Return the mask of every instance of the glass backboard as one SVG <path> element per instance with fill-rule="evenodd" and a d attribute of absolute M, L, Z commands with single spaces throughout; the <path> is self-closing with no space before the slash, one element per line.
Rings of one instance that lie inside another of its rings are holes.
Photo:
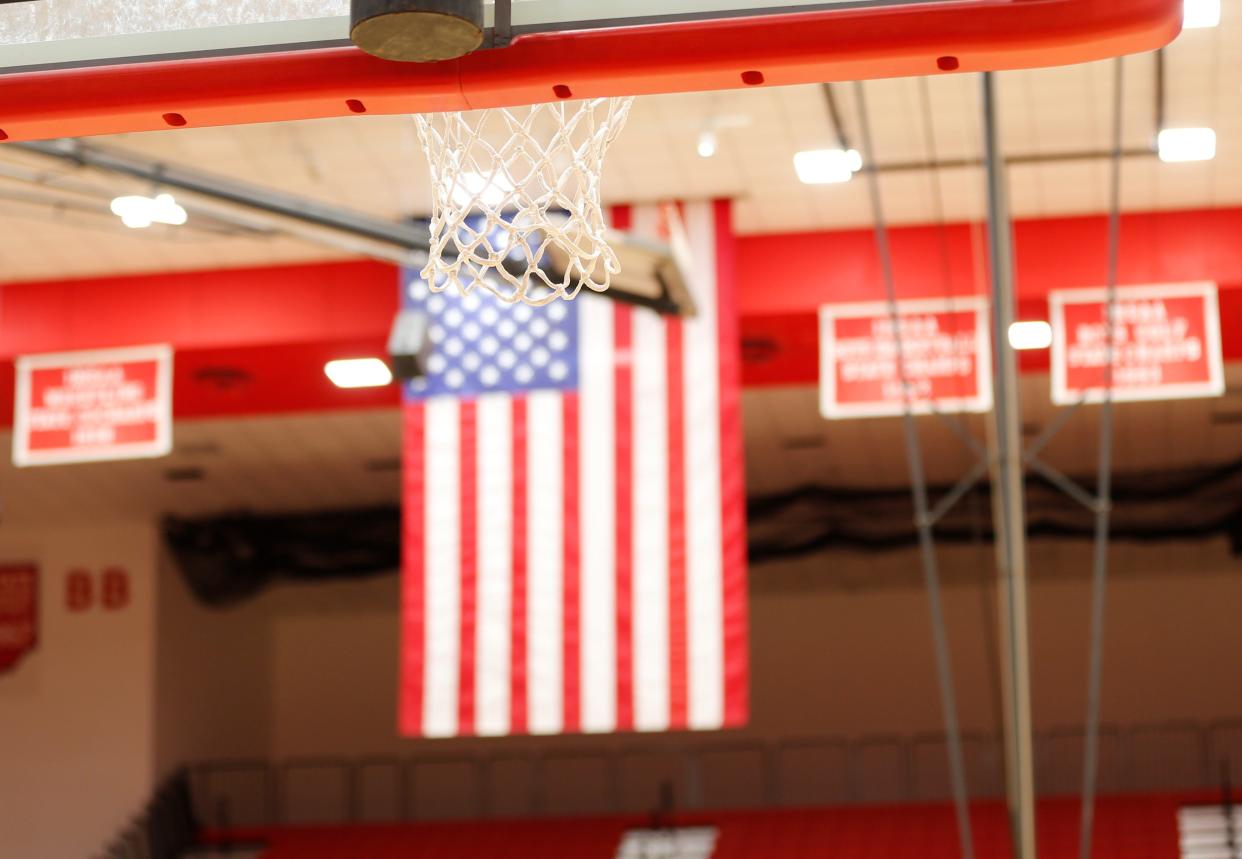
<path fill-rule="evenodd" d="M 339 46 L 348 45 L 350 0 L 18 0 L 0 4 L 0 72 Z M 897 7 L 990 7 L 1015 5 L 1015 0 L 802 0 L 759 3 L 740 0 L 511 0 L 512 36 L 527 34 L 826 12 L 876 13 L 877 21 Z M 1054 0 L 1037 5 L 1075 9 L 1087 27 L 1096 0 Z M 487 26 L 493 25 L 495 2 L 486 0 Z"/>

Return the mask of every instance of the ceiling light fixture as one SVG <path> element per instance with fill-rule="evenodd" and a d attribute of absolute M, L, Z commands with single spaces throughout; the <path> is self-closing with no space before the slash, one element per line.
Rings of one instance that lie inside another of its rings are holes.
<path fill-rule="evenodd" d="M 752 123 L 751 116 L 744 114 L 715 114 L 707 117 L 699 132 L 696 149 L 699 156 L 705 159 L 714 157 L 719 152 L 720 134 L 721 130 L 738 129 L 749 127 Z"/>
<path fill-rule="evenodd" d="M 485 208 L 494 208 L 500 205 L 515 188 L 514 181 L 505 170 L 498 168 L 489 175 L 468 171 L 457 174 L 457 180 L 448 190 L 454 204 L 461 209 L 474 205 L 480 205 Z"/>
<path fill-rule="evenodd" d="M 805 184 L 813 185 L 824 184 L 838 184 L 850 181 L 855 173 L 862 169 L 861 155 L 855 150 L 824 149 L 798 152 L 794 157 L 794 165 L 799 179 Z"/>
<path fill-rule="evenodd" d="M 1221 16 L 1221 7 L 1220 0 L 1185 0 L 1184 7 L 1184 18 L 1183 29 L 1213 28 L 1219 25 Z"/>
<path fill-rule="evenodd" d="M 1168 163 L 1207 161 L 1215 158 L 1217 145 L 1215 130 L 1208 128 L 1179 128 L 1160 130 L 1158 137 L 1158 154 L 1161 161 Z"/>
<path fill-rule="evenodd" d="M 698 155 L 703 158 L 711 158 L 718 152 L 718 140 L 716 132 L 710 128 L 706 128 L 701 132 L 698 140 L 697 149 Z"/>
<path fill-rule="evenodd" d="M 371 357 L 372 358 L 342 359 L 330 361 L 325 364 L 324 372 L 334 385 L 340 388 L 355 388 L 382 387 L 392 383 L 393 377 L 389 367 L 382 359 Z"/>
<path fill-rule="evenodd" d="M 136 195 L 122 196 L 113 199 L 110 206 L 111 211 L 121 219 L 125 226 L 135 229 L 147 228 L 156 223 L 177 226 L 185 224 L 187 220 L 187 211 L 177 203 L 172 195 L 165 193 L 152 197 Z"/>
<path fill-rule="evenodd" d="M 1051 326 L 1047 321 L 1021 321 L 1012 323 L 1008 330 L 1008 341 L 1013 349 L 1021 351 L 1047 349 L 1052 345 L 1053 337 L 1053 331 Z"/>

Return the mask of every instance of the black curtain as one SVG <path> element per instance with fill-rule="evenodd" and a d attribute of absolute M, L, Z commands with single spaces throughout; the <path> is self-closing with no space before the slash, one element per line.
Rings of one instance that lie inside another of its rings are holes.
<path fill-rule="evenodd" d="M 200 519 L 166 519 L 163 535 L 193 593 L 204 603 L 224 606 L 254 595 L 276 579 L 307 581 L 374 576 L 396 571 L 400 563 L 401 516 L 397 506 L 291 515 L 234 514 Z M 749 552 L 752 563 L 797 557 L 838 548 L 882 552 L 916 544 L 911 497 L 907 488 L 876 490 L 810 485 L 786 492 L 749 500 Z M 1219 467 L 1119 475 L 1114 480 L 1113 540 L 1152 542 L 1230 537 L 1234 554 L 1242 556 L 1242 460 Z M 1093 516 L 1042 478 L 1031 476 L 1026 485 L 1029 535 L 1033 538 L 1092 539 Z M 992 540 L 989 489 L 983 485 L 936 525 L 936 539 L 949 544 Z M 932 487 L 933 500 L 949 490 L 949 486 Z"/>

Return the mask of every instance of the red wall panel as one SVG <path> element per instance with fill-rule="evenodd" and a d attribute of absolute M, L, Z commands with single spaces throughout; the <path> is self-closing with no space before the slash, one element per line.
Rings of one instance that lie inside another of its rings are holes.
<path fill-rule="evenodd" d="M 14 355 L 167 341 L 176 347 L 175 410 L 180 418 L 389 406 L 398 402 L 396 388 L 342 392 L 323 377 L 322 364 L 332 358 L 382 354 L 397 301 L 397 270 L 377 262 L 351 261 L 310 265 L 168 273 L 64 281 L 8 283 L 0 287 L 0 426 L 11 423 Z M 872 230 L 858 230 L 738 238 L 736 263 L 739 274 L 744 383 L 752 386 L 812 384 L 817 380 L 818 341 L 817 310 L 822 303 L 881 300 L 883 291 Z M 1211 280 L 1220 284 L 1223 344 L 1227 361 L 1242 358 L 1242 209 L 1128 214 L 1122 224 L 1121 284 Z M 1018 222 L 1015 226 L 1019 316 L 1046 319 L 1049 290 L 1102 285 L 1106 278 L 1106 218 L 1093 216 Z M 892 234 L 896 288 L 901 298 L 987 294 L 986 237 L 980 224 L 894 228 Z M 1047 370 L 1047 352 L 1024 353 L 1020 364 L 1025 371 Z"/>

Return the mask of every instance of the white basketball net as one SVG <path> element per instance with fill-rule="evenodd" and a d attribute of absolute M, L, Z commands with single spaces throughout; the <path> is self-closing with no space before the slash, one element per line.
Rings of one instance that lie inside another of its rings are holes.
<path fill-rule="evenodd" d="M 430 259 L 422 275 L 433 291 L 455 288 L 464 295 L 480 286 L 507 302 L 544 305 L 558 298 L 572 299 L 583 287 L 604 292 L 619 269 L 617 257 L 608 245 L 599 189 L 605 154 L 625 124 L 633 98 L 600 98 L 582 101 L 415 116 L 419 137 L 430 164 L 434 208 L 430 229 Z"/>

